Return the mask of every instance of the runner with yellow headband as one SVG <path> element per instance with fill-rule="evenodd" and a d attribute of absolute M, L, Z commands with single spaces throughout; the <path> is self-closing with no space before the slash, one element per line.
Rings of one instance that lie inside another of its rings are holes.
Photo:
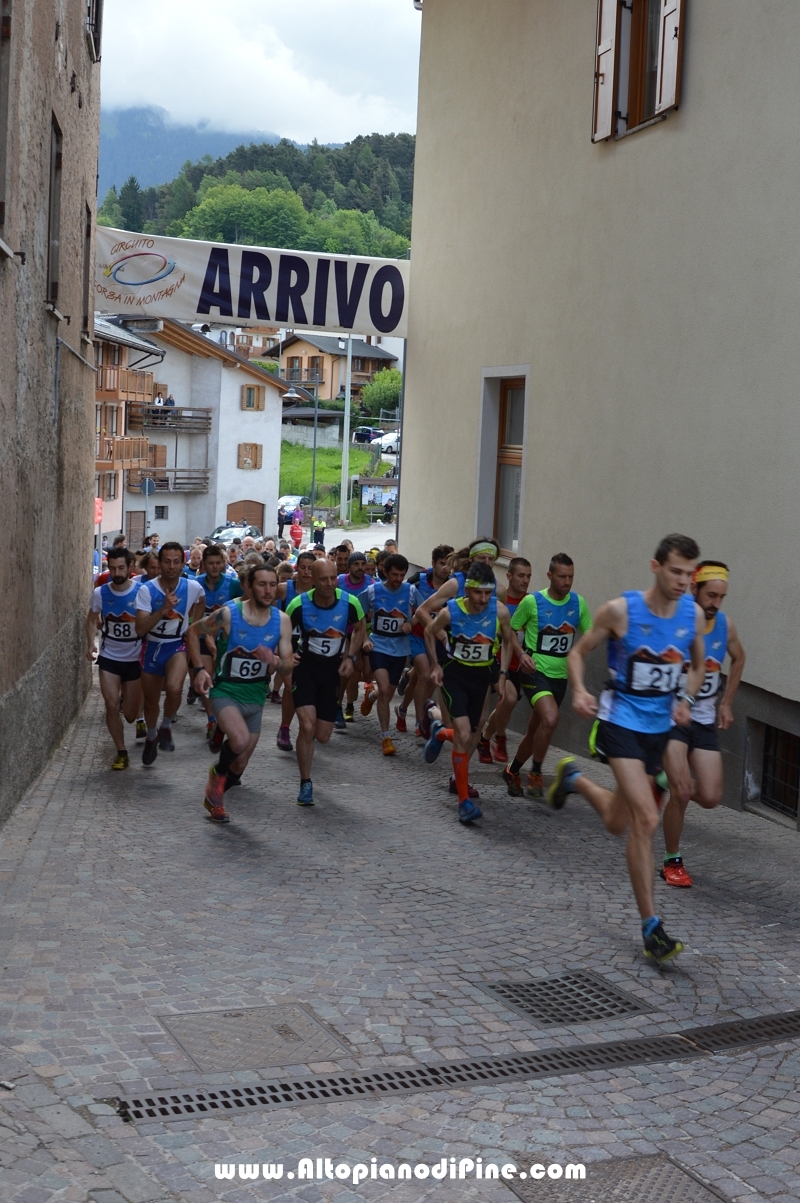
<path fill-rule="evenodd" d="M 705 614 L 705 677 L 697 696 L 690 727 L 673 727 L 669 734 L 663 761 L 671 792 L 663 816 L 665 854 L 660 876 L 668 885 L 680 888 L 691 888 L 692 880 L 684 867 L 680 845 L 686 810 L 691 798 L 705 809 L 714 809 L 723 799 L 723 768 L 715 724 L 724 731 L 733 723 L 732 703 L 740 683 L 745 661 L 745 654 L 735 626 L 721 610 L 728 590 L 729 569 L 722 562 L 704 561 L 698 565 L 693 578 L 692 593 Z M 730 659 L 730 667 L 717 714 L 716 700 L 721 688 L 721 672 L 727 654 Z"/>

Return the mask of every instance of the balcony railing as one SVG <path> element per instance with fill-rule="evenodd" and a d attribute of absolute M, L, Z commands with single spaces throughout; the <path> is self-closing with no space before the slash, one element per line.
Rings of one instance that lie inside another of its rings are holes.
<path fill-rule="evenodd" d="M 209 492 L 210 470 L 206 468 L 150 468 L 145 471 L 128 471 L 127 490 L 139 492 L 143 476 L 150 476 L 155 484 L 157 493 L 183 492 L 192 493 L 205 493 Z"/>
<path fill-rule="evenodd" d="M 128 429 L 145 429 L 156 428 L 160 430 L 169 429 L 187 432 L 209 433 L 211 429 L 213 410 L 209 408 L 195 408 L 164 406 L 158 406 L 136 402 L 130 405 L 128 411 Z"/>
<path fill-rule="evenodd" d="M 96 393 L 101 395 L 104 400 L 112 399 L 130 402 L 151 400 L 153 395 L 153 373 L 131 369 L 125 369 L 114 365 L 98 368 L 95 380 Z"/>
<path fill-rule="evenodd" d="M 149 439 L 144 437 L 125 437 L 101 435 L 96 446 L 96 471 L 116 471 L 122 469 L 146 468 L 148 464 Z"/>
<path fill-rule="evenodd" d="M 324 384 L 324 372 L 317 372 L 309 369 L 295 368 L 287 368 L 280 371 L 279 375 L 281 379 L 288 382 L 303 383 L 308 383 L 319 385 Z"/>

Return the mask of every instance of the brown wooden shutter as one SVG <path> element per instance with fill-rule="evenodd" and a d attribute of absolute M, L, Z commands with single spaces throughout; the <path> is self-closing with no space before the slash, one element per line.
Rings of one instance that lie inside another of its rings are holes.
<path fill-rule="evenodd" d="M 262 458 L 263 446 L 259 443 L 255 448 L 256 455 L 255 456 L 255 467 L 260 470 L 262 467 Z"/>
<path fill-rule="evenodd" d="M 678 106 L 680 98 L 680 87 L 684 26 L 684 0 L 661 0 L 661 8 L 658 69 L 655 112 L 658 114 Z"/>
<path fill-rule="evenodd" d="M 618 42 L 620 15 L 619 0 L 598 0 L 595 78 L 592 142 L 608 139 L 614 133 L 617 84 Z"/>
<path fill-rule="evenodd" d="M 256 470 L 262 468 L 262 458 L 263 446 L 259 444 L 246 443 L 238 445 L 238 468 L 244 470 Z"/>
<path fill-rule="evenodd" d="M 166 461 L 167 449 L 166 445 L 160 445 L 150 443 L 148 449 L 148 458 L 149 466 L 153 468 L 166 468 Z"/>

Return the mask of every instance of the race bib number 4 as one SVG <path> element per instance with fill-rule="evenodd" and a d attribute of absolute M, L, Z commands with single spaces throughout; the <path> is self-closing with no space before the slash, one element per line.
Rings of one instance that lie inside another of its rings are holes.
<path fill-rule="evenodd" d="M 565 657 L 570 651 L 574 641 L 574 632 L 549 633 L 541 632 L 539 639 L 539 652 L 548 655 Z"/>
<path fill-rule="evenodd" d="M 669 694 L 675 692 L 678 688 L 682 671 L 682 663 L 668 664 L 656 664 L 649 662 L 635 660 L 631 662 L 630 686 L 631 692 L 653 696 Z"/>
<path fill-rule="evenodd" d="M 325 657 L 333 657 L 338 656 L 342 646 L 343 641 L 341 636 L 321 635 L 323 636 L 311 635 L 308 641 L 308 650 L 313 654 Z"/>
<path fill-rule="evenodd" d="M 472 642 L 456 640 L 452 652 L 454 658 L 464 663 L 473 664 L 489 664 L 491 657 L 493 646 L 492 642 Z"/>
<path fill-rule="evenodd" d="M 405 620 L 397 615 L 392 615 L 376 611 L 373 622 L 373 631 L 378 634 L 392 636 L 400 634 L 402 626 Z"/>
<path fill-rule="evenodd" d="M 229 658 L 227 674 L 230 680 L 251 681 L 264 680 L 269 674 L 267 664 L 256 658 L 248 658 L 234 655 Z"/>
<path fill-rule="evenodd" d="M 183 620 L 180 616 L 174 618 L 170 617 L 165 618 L 159 621 L 149 633 L 157 638 L 172 639 L 180 636 Z"/>

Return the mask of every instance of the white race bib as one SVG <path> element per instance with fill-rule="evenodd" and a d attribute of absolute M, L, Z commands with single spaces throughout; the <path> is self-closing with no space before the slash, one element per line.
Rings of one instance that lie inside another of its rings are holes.
<path fill-rule="evenodd" d="M 165 617 L 156 624 L 154 628 L 150 631 L 150 635 L 156 638 L 170 639 L 179 637 L 184 620 L 180 617 L 173 618 Z"/>
<path fill-rule="evenodd" d="M 666 664 L 655 664 L 643 661 L 633 660 L 631 664 L 631 674 L 630 687 L 632 692 L 646 694 L 667 694 L 675 692 L 678 687 L 683 668 L 682 663 Z"/>
<path fill-rule="evenodd" d="M 720 671 L 714 671 L 706 673 L 703 684 L 700 689 L 697 696 L 699 699 L 715 697 L 719 691 L 720 683 Z"/>
<path fill-rule="evenodd" d="M 393 636 L 398 635 L 405 620 L 399 616 L 376 612 L 374 619 L 374 630 L 377 634 Z"/>
<path fill-rule="evenodd" d="M 574 632 L 566 633 L 542 633 L 540 637 L 540 653 L 555 656 L 566 656 L 572 647 L 574 640 Z"/>
<path fill-rule="evenodd" d="M 136 639 L 135 628 L 133 623 L 126 621 L 120 621 L 110 617 L 107 621 L 107 628 L 106 633 L 107 637 L 114 640 L 131 641 Z"/>
<path fill-rule="evenodd" d="M 491 642 L 465 642 L 457 639 L 453 645 L 452 654 L 454 658 L 464 663 L 473 664 L 489 664 L 494 646 Z"/>
<path fill-rule="evenodd" d="M 309 637 L 308 644 L 308 651 L 314 654 L 325 657 L 334 657 L 338 656 L 342 646 L 343 640 L 340 636 L 323 635 L 321 636 L 314 635 Z"/>
<path fill-rule="evenodd" d="M 228 675 L 231 680 L 252 681 L 266 678 L 269 674 L 267 664 L 259 659 L 232 655 L 229 659 L 228 666 Z"/>

